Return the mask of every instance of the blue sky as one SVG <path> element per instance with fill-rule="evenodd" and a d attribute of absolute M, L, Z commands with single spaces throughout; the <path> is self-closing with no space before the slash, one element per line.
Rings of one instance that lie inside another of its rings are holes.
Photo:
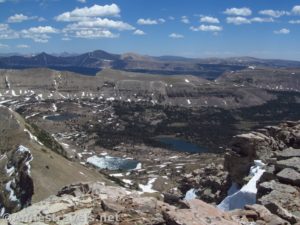
<path fill-rule="evenodd" d="M 12 52 L 29 53 L 36 53 L 44 51 L 50 53 L 58 53 L 62 52 L 79 53 L 100 49 L 110 52 L 117 53 L 133 52 L 151 55 L 176 55 L 190 57 L 217 57 L 250 56 L 265 58 L 300 59 L 300 1 L 287 0 L 153 0 L 49 0 L 0 0 L 0 53 Z"/>

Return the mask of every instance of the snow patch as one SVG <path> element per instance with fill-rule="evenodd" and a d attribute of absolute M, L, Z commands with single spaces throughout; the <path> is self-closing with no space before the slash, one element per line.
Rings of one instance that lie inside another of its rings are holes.
<path fill-rule="evenodd" d="M 251 167 L 249 175 L 252 176 L 252 177 L 249 182 L 245 185 L 239 190 L 234 193 L 233 192 L 237 189 L 235 184 L 234 183 L 235 187 L 233 185 L 230 189 L 228 194 L 232 194 L 226 197 L 217 207 L 222 210 L 224 211 L 228 211 L 236 209 L 243 209 L 245 205 L 251 205 L 256 203 L 256 199 L 257 189 L 256 185 L 258 180 L 259 180 L 265 171 L 263 168 L 266 165 L 259 160 L 255 160 L 254 163 L 255 165 Z"/>
<path fill-rule="evenodd" d="M 158 192 L 152 189 L 153 188 L 153 184 L 156 180 L 158 178 L 153 178 L 151 179 L 150 179 L 146 185 L 140 184 L 139 183 L 139 188 L 141 189 L 143 193 L 153 193 Z"/>
<path fill-rule="evenodd" d="M 196 194 L 196 190 L 195 189 L 191 189 L 188 191 L 187 192 L 185 196 L 184 200 L 191 200 L 196 199 L 197 195 Z"/>
<path fill-rule="evenodd" d="M 35 141 L 42 146 L 44 146 L 44 144 L 39 141 L 37 137 L 33 135 L 30 131 L 25 128 L 24 131 L 25 132 L 29 134 L 30 138 L 31 139 Z"/>

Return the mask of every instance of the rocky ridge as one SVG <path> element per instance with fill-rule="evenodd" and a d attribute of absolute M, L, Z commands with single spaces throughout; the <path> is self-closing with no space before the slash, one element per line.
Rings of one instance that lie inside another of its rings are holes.
<path fill-rule="evenodd" d="M 234 139 L 231 149 L 226 156 L 225 165 L 233 182 L 242 185 L 247 181 L 247 175 L 250 168 L 253 164 L 254 160 L 259 159 L 263 161 L 266 165 L 265 171 L 257 185 L 257 202 L 265 207 L 273 213 L 292 224 L 300 223 L 300 185 L 299 181 L 300 175 L 300 122 L 287 122 L 276 126 L 269 126 L 258 131 L 236 136 Z"/>
<path fill-rule="evenodd" d="M 129 225 L 136 225 L 140 224 L 147 225 L 203 225 L 214 224 L 218 225 L 253 224 L 253 222 L 259 222 L 256 224 L 288 224 L 279 218 L 273 215 L 265 208 L 257 205 L 251 206 L 247 206 L 247 210 L 227 213 L 222 212 L 214 207 L 200 200 L 181 201 L 180 207 L 176 207 L 160 201 L 155 198 L 141 195 L 135 191 L 131 191 L 117 187 L 105 186 L 99 183 L 81 183 L 64 187 L 56 196 L 52 196 L 41 202 L 33 205 L 15 214 L 7 215 L 7 220 L 1 220 L 2 224 L 20 225 L 25 224 L 38 224 L 42 225 L 51 224 L 66 224 L 79 225 L 106 224 Z"/>

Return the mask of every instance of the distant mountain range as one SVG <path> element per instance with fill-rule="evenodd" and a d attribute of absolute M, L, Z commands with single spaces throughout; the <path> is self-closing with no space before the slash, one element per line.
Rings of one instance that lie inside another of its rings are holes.
<path fill-rule="evenodd" d="M 42 53 L 35 55 L 25 56 L 16 54 L 7 54 L 3 56 L 0 56 L 0 68 L 6 68 L 17 69 L 43 67 L 59 70 L 65 70 L 88 75 L 93 75 L 105 68 L 109 68 L 127 71 L 136 72 L 167 75 L 176 74 L 188 74 L 202 77 L 208 79 L 214 79 L 227 71 L 233 71 L 245 69 L 250 66 L 252 67 L 270 67 L 279 68 L 300 67 L 300 61 L 259 59 L 250 57 L 215 58 L 197 59 L 172 56 L 164 56 L 156 57 L 139 55 L 134 53 L 121 54 L 113 54 L 100 50 L 91 52 L 77 55 L 78 54 L 61 53 L 63 54 L 52 54 Z"/>

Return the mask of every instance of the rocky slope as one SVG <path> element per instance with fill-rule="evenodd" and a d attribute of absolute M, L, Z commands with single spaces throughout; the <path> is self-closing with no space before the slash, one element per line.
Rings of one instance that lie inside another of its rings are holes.
<path fill-rule="evenodd" d="M 227 155 L 225 163 L 231 178 L 235 183 L 242 185 L 247 181 L 247 176 L 250 168 L 253 164 L 254 160 L 259 159 L 263 161 L 266 165 L 264 173 L 258 182 L 257 202 L 265 207 L 273 213 L 292 224 L 300 223 L 300 185 L 299 181 L 300 177 L 300 122 L 287 122 L 276 126 L 270 126 L 248 134 L 239 135 L 235 137 L 231 149 Z"/>
<path fill-rule="evenodd" d="M 182 201 L 180 207 L 176 207 L 160 201 L 152 197 L 142 196 L 138 193 L 115 187 L 104 186 L 98 183 L 87 183 L 72 185 L 64 188 L 59 192 L 57 196 L 52 196 L 45 200 L 35 204 L 15 214 L 7 215 L 7 220 L 1 220 L 2 224 L 7 224 L 8 221 L 10 225 L 20 224 L 80 224 L 84 225 L 91 224 L 108 224 L 131 225 L 139 224 L 148 225 L 204 225 L 208 224 L 225 225 L 229 225 L 240 224 L 241 218 L 235 213 L 230 214 L 224 213 L 213 207 L 199 200 Z M 256 213 L 253 209 L 252 215 Z M 247 221 L 246 217 L 242 219 Z"/>
<path fill-rule="evenodd" d="M 98 180 L 107 181 L 102 175 L 93 170 L 84 167 L 76 163 L 69 161 L 46 146 L 45 140 L 39 140 L 36 136 L 35 130 L 28 124 L 16 113 L 6 107 L 0 105 L 0 190 L 1 214 L 15 212 L 27 206 L 33 202 L 39 201 L 50 195 L 55 193 L 63 186 L 76 181 L 94 181 Z"/>
<path fill-rule="evenodd" d="M 52 196 L 41 202 L 33 205 L 15 214 L 10 215 L 6 215 L 7 220 L 1 220 L 2 224 L 20 225 L 25 224 L 73 224 L 90 225 L 95 224 L 142 225 L 205 225 L 212 224 L 219 225 L 256 224 L 286 224 L 283 220 L 273 215 L 265 208 L 259 205 L 247 206 L 247 209 L 228 213 L 224 213 L 210 205 L 199 200 L 181 201 L 179 207 L 167 204 L 152 197 L 143 196 L 136 192 L 115 187 L 105 186 L 98 183 L 86 183 L 67 186 L 60 191 L 57 196 Z"/>
<path fill-rule="evenodd" d="M 8 98 L 27 97 L 23 101 L 27 101 L 30 96 L 39 100 L 52 99 L 92 99 L 97 98 L 112 101 L 137 102 L 148 102 L 152 104 L 156 104 L 176 106 L 201 108 L 214 107 L 229 109 L 261 105 L 273 99 L 277 96 L 261 88 L 254 87 L 250 85 L 238 85 L 234 83 L 220 82 L 213 82 L 193 76 L 164 76 L 125 72 L 113 70 L 104 70 L 95 76 L 85 76 L 68 72 L 61 72 L 45 69 L 28 69 L 26 70 L 0 70 L 0 96 L 4 100 Z M 299 87 L 293 90 L 298 91 Z"/>

